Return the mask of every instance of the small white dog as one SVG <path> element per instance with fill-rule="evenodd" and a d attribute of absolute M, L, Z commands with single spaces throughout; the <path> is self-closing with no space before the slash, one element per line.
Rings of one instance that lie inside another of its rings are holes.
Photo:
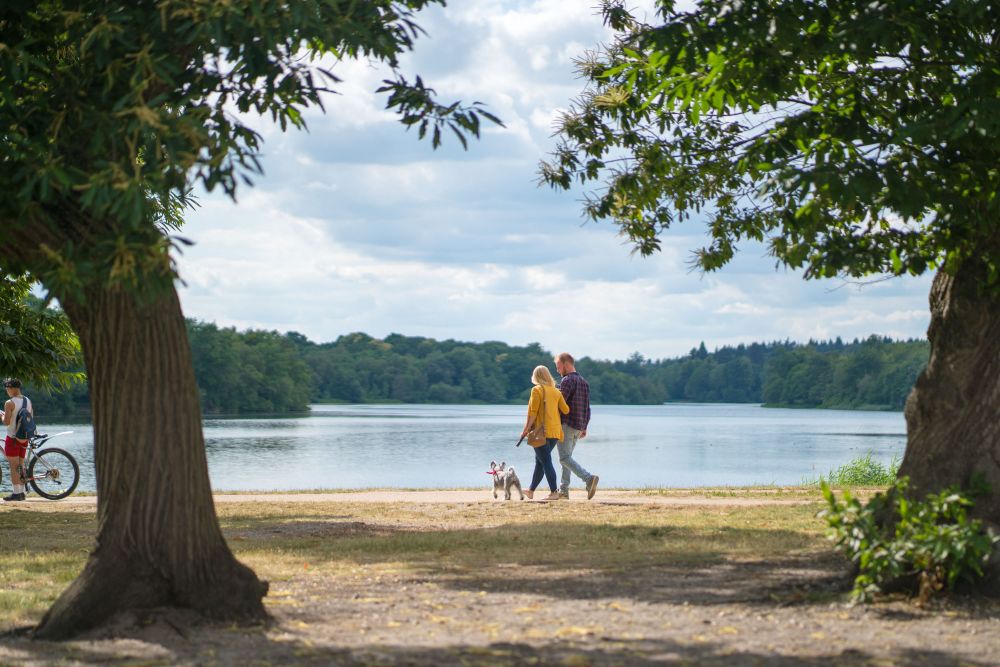
<path fill-rule="evenodd" d="M 517 476 L 513 467 L 506 468 L 506 462 L 501 462 L 498 466 L 495 461 L 491 461 L 489 474 L 493 476 L 493 496 L 496 500 L 498 490 L 504 490 L 505 500 L 510 500 L 512 496 L 511 489 L 516 488 L 521 500 L 524 500 L 524 496 L 519 479 Z"/>

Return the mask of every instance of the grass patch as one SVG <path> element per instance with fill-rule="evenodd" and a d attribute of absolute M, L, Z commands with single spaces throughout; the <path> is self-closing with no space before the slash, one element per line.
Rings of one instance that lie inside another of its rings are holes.
<path fill-rule="evenodd" d="M 525 503 L 433 505 L 377 504 L 297 505 L 270 505 L 263 513 L 258 506 L 235 504 L 222 508 L 222 525 L 235 552 L 264 576 L 280 582 L 310 573 L 352 576 L 402 572 L 425 577 L 455 577 L 486 580 L 496 577 L 495 567 L 534 567 L 561 577 L 568 572 L 615 572 L 656 565 L 706 564 L 728 558 L 741 559 L 782 558 L 792 554 L 827 550 L 820 523 L 815 519 L 818 503 L 798 506 L 704 507 L 678 507 L 630 505 L 529 504 Z"/>
<path fill-rule="evenodd" d="M 25 509 L 10 509 L 0 512 L 0 544 L 4 545 L 0 553 L 0 629 L 37 622 L 48 607 L 82 569 L 93 542 L 97 524 L 93 512 L 38 512 Z"/>
<path fill-rule="evenodd" d="M 753 506 L 690 506 L 558 503 L 364 503 L 228 502 L 217 505 L 220 523 L 234 553 L 264 578 L 279 583 L 319 575 L 327 578 L 327 584 L 390 573 L 473 582 L 494 580 L 497 566 L 531 568 L 553 578 L 566 579 L 591 571 L 614 576 L 648 567 L 701 565 L 724 560 L 782 559 L 791 555 L 827 552 L 822 523 L 814 518 L 820 506 L 818 495 L 816 504 Z M 63 511 L 21 508 L 0 513 L 0 586 L 0 630 L 34 623 L 83 567 L 96 529 L 93 508 Z M 760 492 L 760 497 L 787 498 L 785 494 Z"/>

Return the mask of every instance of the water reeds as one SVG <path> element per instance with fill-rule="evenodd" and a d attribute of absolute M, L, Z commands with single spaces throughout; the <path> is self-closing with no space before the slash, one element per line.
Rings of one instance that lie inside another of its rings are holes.
<path fill-rule="evenodd" d="M 864 487 L 887 486 L 895 482 L 901 461 L 898 455 L 894 456 L 889 463 L 885 464 L 874 458 L 874 453 L 870 451 L 862 456 L 857 457 L 845 464 L 835 469 L 831 469 L 828 474 L 817 479 L 804 481 L 810 485 L 819 485 L 820 481 L 825 481 L 828 485 L 838 487 Z"/>

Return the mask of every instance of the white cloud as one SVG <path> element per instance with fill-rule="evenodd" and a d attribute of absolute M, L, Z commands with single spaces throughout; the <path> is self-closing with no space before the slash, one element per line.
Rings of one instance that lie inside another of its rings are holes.
<path fill-rule="evenodd" d="M 635 350 L 653 358 L 684 354 L 703 340 L 710 347 L 758 340 L 863 337 L 873 333 L 903 337 L 924 335 L 929 278 L 892 280 L 858 289 L 825 282 L 804 282 L 793 272 L 777 271 L 760 246 L 750 246 L 724 271 L 703 276 L 687 270 L 691 250 L 704 242 L 704 229 L 691 222 L 665 234 L 662 252 L 650 258 L 635 257 L 610 224 L 581 224 L 579 195 L 537 188 L 537 163 L 553 148 L 552 119 L 581 91 L 570 60 L 608 35 L 592 3 L 575 0 L 452 0 L 446 8 L 422 13 L 420 21 L 430 34 L 401 65 L 407 77 L 419 72 L 446 99 L 482 100 L 506 122 L 507 129 L 490 129 L 465 152 L 453 140 L 437 153 L 404 129 L 383 108 L 385 100 L 372 92 L 387 72 L 366 62 L 337 63 L 341 94 L 327 99 L 327 114 L 308 112 L 309 133 L 280 134 L 259 118 L 253 122 L 265 131 L 264 177 L 234 205 L 218 195 L 207 196 L 184 232 L 198 243 L 181 258 L 183 304 L 188 315 L 226 325 L 295 330 L 321 342 L 358 330 L 380 337 L 392 333 L 520 344 L 537 341 L 547 348 L 602 358 L 622 358 Z"/>
<path fill-rule="evenodd" d="M 725 315 L 729 314 L 746 315 L 758 315 L 767 313 L 766 309 L 754 305 L 750 303 L 740 302 L 727 303 L 714 311 L 716 314 Z"/>

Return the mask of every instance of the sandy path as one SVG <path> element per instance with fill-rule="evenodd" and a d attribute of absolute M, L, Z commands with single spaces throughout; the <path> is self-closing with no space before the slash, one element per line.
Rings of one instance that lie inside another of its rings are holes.
<path fill-rule="evenodd" d="M 366 490 L 364 491 L 301 493 L 227 493 L 214 495 L 216 503 L 272 502 L 279 500 L 283 503 L 456 503 L 501 503 L 503 499 L 494 500 L 489 490 Z M 600 490 L 589 502 L 581 490 L 571 495 L 570 503 L 625 504 L 644 504 L 674 506 L 737 506 L 800 505 L 821 501 L 818 492 L 812 497 L 797 495 L 787 498 L 774 498 L 774 490 L 768 490 L 769 496 L 754 497 L 754 491 L 736 491 L 736 495 L 714 494 L 710 492 L 694 490 L 676 490 L 667 495 L 655 495 L 627 489 Z M 26 505 L 39 508 L 48 507 L 55 509 L 61 505 L 96 506 L 96 496 L 74 496 L 58 502 L 47 501 L 30 495 Z"/>

